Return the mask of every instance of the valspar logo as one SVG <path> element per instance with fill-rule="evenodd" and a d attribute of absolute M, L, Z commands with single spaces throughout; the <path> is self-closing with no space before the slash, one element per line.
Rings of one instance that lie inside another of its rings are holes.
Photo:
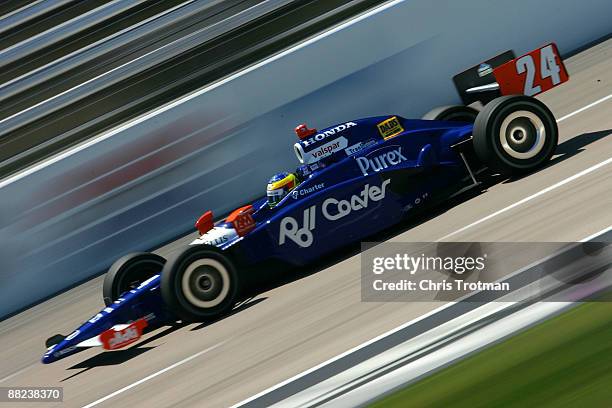
<path fill-rule="evenodd" d="M 336 152 L 346 148 L 348 144 L 347 138 L 341 137 L 335 139 L 316 148 L 316 149 L 306 153 L 305 156 L 305 161 L 308 163 L 319 161 L 321 159 L 329 156 Z"/>
<path fill-rule="evenodd" d="M 372 152 L 364 157 L 357 157 L 356 160 L 361 171 L 364 176 L 368 175 L 368 171 L 377 172 L 400 163 L 408 159 L 402 154 L 401 150 L 402 150 L 401 146 L 390 146 L 385 148 L 386 152 L 382 152 L 383 149 Z"/>
<path fill-rule="evenodd" d="M 388 179 L 383 182 L 381 186 L 372 186 L 367 183 L 360 192 L 346 199 L 327 198 L 322 205 L 322 214 L 325 219 L 332 221 L 338 220 L 348 215 L 354 211 L 359 211 L 366 208 L 373 202 L 377 202 L 385 198 L 386 194 L 386 188 L 392 180 Z M 303 211 L 303 221 L 301 227 L 295 218 L 291 217 L 285 217 L 280 221 L 279 241 L 279 245 L 285 244 L 287 238 L 303 248 L 310 247 L 314 240 L 313 232 L 316 227 L 316 206 L 312 206 Z"/>
<path fill-rule="evenodd" d="M 318 134 L 306 140 L 299 142 L 305 147 L 309 146 L 316 142 L 321 141 L 330 136 L 332 136 L 345 130 L 352 127 L 357 126 L 357 124 L 353 122 L 349 122 L 342 124 Z"/>

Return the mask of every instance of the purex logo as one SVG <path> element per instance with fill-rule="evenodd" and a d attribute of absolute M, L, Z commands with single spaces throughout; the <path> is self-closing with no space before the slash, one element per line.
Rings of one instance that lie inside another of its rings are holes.
<path fill-rule="evenodd" d="M 368 171 L 378 172 L 391 166 L 394 166 L 408 159 L 401 152 L 401 146 L 388 146 L 383 149 L 379 149 L 369 153 L 367 156 L 357 157 L 356 160 L 361 171 L 364 176 L 368 175 Z M 383 152 L 382 150 L 388 150 Z"/>
<path fill-rule="evenodd" d="M 332 136 L 345 130 L 351 127 L 357 126 L 357 124 L 353 122 L 349 122 L 342 124 L 318 134 L 306 140 L 300 142 L 305 148 L 316 142 L 323 140 L 328 137 Z"/>
<path fill-rule="evenodd" d="M 385 198 L 386 192 L 386 188 L 392 180 L 388 179 L 383 182 L 381 186 L 371 186 L 367 183 L 364 187 L 358 194 L 353 195 L 349 198 L 339 200 L 331 197 L 325 200 L 322 205 L 322 214 L 325 219 L 332 221 L 338 220 L 348 215 L 352 212 L 361 210 L 367 208 L 371 202 L 377 202 Z M 296 219 L 292 217 L 285 217 L 280 221 L 279 241 L 279 245 L 285 244 L 287 238 L 301 247 L 306 248 L 311 246 L 314 240 L 313 232 L 316 227 L 316 205 L 304 210 L 303 217 L 303 222 L 301 227 Z"/>

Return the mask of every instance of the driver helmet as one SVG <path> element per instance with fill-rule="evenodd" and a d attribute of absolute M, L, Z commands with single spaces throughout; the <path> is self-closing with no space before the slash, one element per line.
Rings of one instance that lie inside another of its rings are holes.
<path fill-rule="evenodd" d="M 270 208 L 274 208 L 287 194 L 297 186 L 298 182 L 297 178 L 294 173 L 282 172 L 275 175 L 268 181 L 267 188 L 267 194 L 268 204 Z"/>

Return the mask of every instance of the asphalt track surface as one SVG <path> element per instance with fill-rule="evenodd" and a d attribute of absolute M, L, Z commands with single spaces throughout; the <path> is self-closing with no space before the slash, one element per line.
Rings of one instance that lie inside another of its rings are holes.
<path fill-rule="evenodd" d="M 360 258 L 353 252 L 319 266 L 321 270 L 263 293 L 228 318 L 209 324 L 193 324 L 175 329 L 159 329 L 126 350 L 102 353 L 99 349 L 89 349 L 50 365 L 42 365 L 39 360 L 44 351 L 44 340 L 52 334 L 70 332 L 102 307 L 101 276 L 0 323 L 0 386 L 64 386 L 64 403 L 55 406 L 206 407 L 228 406 L 237 403 L 442 305 L 438 302 L 392 303 L 364 303 L 360 301 Z M 441 209 L 435 216 L 410 227 L 399 228 L 385 237 L 393 241 L 434 241 L 440 239 L 460 241 L 575 241 L 605 229 L 612 224 L 612 39 L 577 54 L 566 61 L 571 81 L 543 95 L 541 99 L 550 107 L 559 121 L 560 144 L 550 165 L 527 177 L 493 185 L 481 194 L 471 195 L 455 206 Z M 161 248 L 158 253 L 166 254 L 190 241 L 194 234 Z"/>

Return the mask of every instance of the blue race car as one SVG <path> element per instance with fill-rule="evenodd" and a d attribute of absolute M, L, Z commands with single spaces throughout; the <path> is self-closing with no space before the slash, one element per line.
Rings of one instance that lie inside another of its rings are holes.
<path fill-rule="evenodd" d="M 557 146 L 558 130 L 554 116 L 542 102 L 526 95 L 506 95 L 490 100 L 481 111 L 467 106 L 442 107 L 434 110 L 420 120 L 405 119 L 397 115 L 374 117 L 349 121 L 318 131 L 301 124 L 295 129 L 299 140 L 293 147 L 300 165 L 295 172 L 277 174 L 268 181 L 266 197 L 237 209 L 224 219 L 214 223 L 212 213 L 208 210 L 195 224 L 201 236 L 186 248 L 167 259 L 153 253 L 137 253 L 124 256 L 115 262 L 106 274 L 103 286 L 103 295 L 106 307 L 68 336 L 56 335 L 47 340 L 47 350 L 42 359 L 42 363 L 50 363 L 87 347 L 100 346 L 108 350 L 118 349 L 139 340 L 144 331 L 179 321 L 197 321 L 213 319 L 230 312 L 265 272 L 281 264 L 295 266 L 306 265 L 337 249 L 388 228 L 414 213 L 479 185 L 479 179 L 485 172 L 511 175 L 527 173 L 548 161 Z M 492 86 L 487 84 L 482 90 L 488 93 Z"/>

